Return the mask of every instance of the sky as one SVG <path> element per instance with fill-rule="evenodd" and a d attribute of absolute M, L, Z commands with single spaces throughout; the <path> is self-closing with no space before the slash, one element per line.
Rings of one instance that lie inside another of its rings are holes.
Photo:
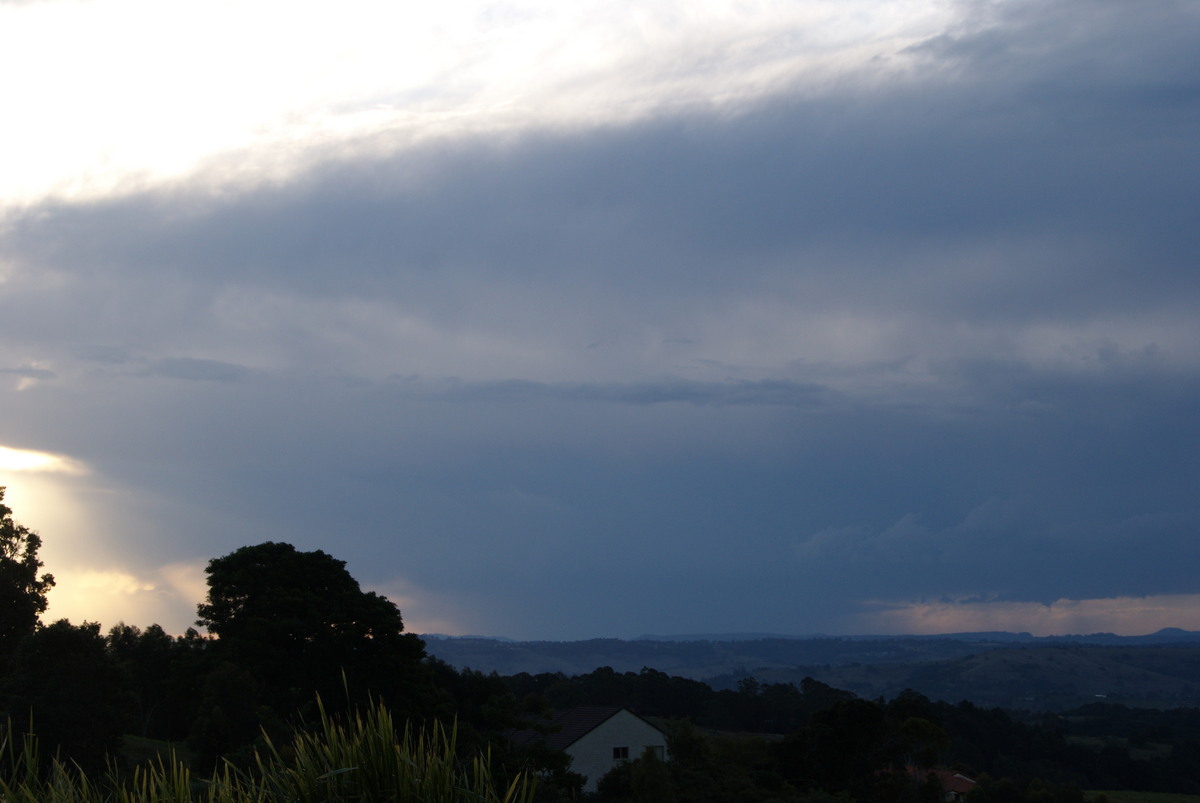
<path fill-rule="evenodd" d="M 1190 0 L 612 0 L 395 3 L 384 0 L 0 0 L 0 480 L 17 520 L 42 534 L 42 559 L 57 581 L 46 617 L 187 629 L 205 593 L 205 564 L 242 546 L 278 540 L 339 557 L 362 585 L 397 602 L 410 632 L 558 640 L 682 633 L 879 634 L 1008 630 L 1047 634 L 1200 629 L 1200 4 Z"/>

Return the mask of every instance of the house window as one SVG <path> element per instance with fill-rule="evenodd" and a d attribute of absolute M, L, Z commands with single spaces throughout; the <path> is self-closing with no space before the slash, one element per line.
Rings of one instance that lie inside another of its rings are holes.
<path fill-rule="evenodd" d="M 661 760 L 665 760 L 665 751 L 664 746 L 660 745 L 647 746 L 647 749 L 651 751 L 657 759 Z"/>
<path fill-rule="evenodd" d="M 629 750 L 628 746 L 621 746 L 619 747 L 613 747 L 612 752 L 614 761 L 623 760 L 629 760 Z"/>

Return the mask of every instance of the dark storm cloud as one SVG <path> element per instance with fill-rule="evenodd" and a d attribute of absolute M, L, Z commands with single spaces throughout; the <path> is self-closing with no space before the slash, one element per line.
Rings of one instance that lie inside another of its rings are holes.
<path fill-rule="evenodd" d="M 805 407 L 825 406 L 834 394 L 819 385 L 783 380 L 700 382 L 680 380 L 633 383 L 587 383 L 567 382 L 549 383 L 515 379 L 499 381 L 473 382 L 454 380 L 423 382 L 417 377 L 396 377 L 398 387 L 418 397 L 469 403 L 525 403 L 549 401 L 643 405 L 682 403 L 694 405 L 788 406 Z"/>
<path fill-rule="evenodd" d="M 243 366 L 215 360 L 191 358 L 165 358 L 154 362 L 146 367 L 142 374 L 146 376 L 158 376 L 176 379 L 203 381 L 231 382 L 240 380 L 252 374 L 251 370 Z"/>
<path fill-rule="evenodd" d="M 337 164 L 316 170 L 303 181 L 222 202 L 166 195 L 43 213 L 9 235 L 20 255 L 93 276 L 125 271 L 185 276 L 200 291 L 222 280 L 286 286 L 314 294 L 370 294 L 452 309 L 456 294 L 492 284 L 534 283 L 540 292 L 623 294 L 632 305 L 660 306 L 665 292 L 710 296 L 766 282 L 802 282 L 809 291 L 871 306 L 887 301 L 944 314 L 1023 319 L 1039 315 L 1087 315 L 1101 308 L 1161 305 L 1164 287 L 1197 289 L 1188 260 L 1200 247 L 1190 221 L 1192 142 L 1168 133 L 1200 126 L 1196 86 L 1176 78 L 1177 103 L 1145 108 L 1069 85 L 1033 103 L 997 77 L 972 75 L 931 92 L 925 85 L 796 103 L 782 100 L 732 122 L 695 119 L 648 123 L 613 132 L 531 136 L 506 147 L 470 141 L 362 164 Z M 1179 54 L 1178 74 L 1200 74 L 1197 57 Z"/>
<path fill-rule="evenodd" d="M 319 163 L 292 179 L 224 195 L 188 186 L 9 214 L 2 245 L 8 276 L 0 313 L 20 338 L 16 369 L 92 383 L 88 394 L 12 395 L 0 443 L 19 426 L 53 434 L 53 446 L 173 505 L 203 507 L 195 517 L 163 515 L 163 544 L 204 544 L 204 558 L 267 537 L 335 551 L 377 584 L 399 576 L 471 611 L 470 630 L 533 636 L 825 629 L 864 600 L 973 597 L 1038 602 L 1195 591 L 1200 466 L 1197 193 L 1200 117 L 1200 11 L 1190 3 L 973 3 L 962 24 L 889 59 L 907 66 L 904 76 L 803 94 L 785 91 L 728 115 L 693 110 L 619 126 L 476 136 Z"/>
<path fill-rule="evenodd" d="M 86 344 L 78 347 L 75 351 L 76 356 L 83 361 L 115 365 L 129 363 L 133 358 L 129 352 L 121 348 L 99 344 Z"/>
<path fill-rule="evenodd" d="M 0 373 L 19 376 L 24 378 L 35 379 L 53 379 L 57 377 L 54 372 L 49 370 L 29 367 L 19 367 L 17 368 L 0 368 Z"/>

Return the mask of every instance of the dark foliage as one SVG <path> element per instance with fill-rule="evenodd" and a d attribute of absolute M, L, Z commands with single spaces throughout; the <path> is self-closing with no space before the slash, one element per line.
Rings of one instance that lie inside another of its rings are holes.
<path fill-rule="evenodd" d="M 520 698 L 535 694 L 553 708 L 566 708 L 579 705 L 618 705 L 631 708 L 644 716 L 687 717 L 712 729 L 783 734 L 793 732 L 807 722 L 813 713 L 839 700 L 854 699 L 853 694 L 832 688 L 810 678 L 799 684 L 764 684 L 744 678 L 737 690 L 716 690 L 702 682 L 668 675 L 650 668 L 643 668 L 640 673 L 618 673 L 606 666 L 589 673 L 571 678 L 559 672 L 535 675 L 521 674 L 508 678 L 510 689 Z"/>
<path fill-rule="evenodd" d="M 513 676 L 507 680 L 516 694 L 558 707 L 586 704 L 624 705 L 650 716 L 670 718 L 673 793 L 681 800 L 789 800 L 834 794 L 862 800 L 920 801 L 941 796 L 924 775 L 927 768 L 949 765 L 981 780 L 979 799 L 1070 803 L 1082 788 L 1133 789 L 1191 793 L 1200 781 L 1200 751 L 1196 750 L 1200 713 L 1196 709 L 1133 710 L 1117 705 L 1092 705 L 1061 716 L 980 708 L 968 702 L 950 705 L 907 690 L 889 702 L 865 700 L 807 678 L 799 687 L 742 680 L 737 690 L 717 691 L 686 679 L 666 677 L 653 670 L 625 674 L 602 668 L 577 678 L 556 674 Z M 634 800 L 635 763 L 617 768 L 600 790 L 605 800 Z"/>
<path fill-rule="evenodd" d="M 247 670 L 259 685 L 264 703 L 281 712 L 305 709 L 318 695 L 334 708 L 348 700 L 348 692 L 360 701 L 379 696 L 399 715 L 422 714 L 417 698 L 426 692 L 427 675 L 418 670 L 424 651 L 422 640 L 404 632 L 400 611 L 389 599 L 361 589 L 342 562 L 322 551 L 302 552 L 289 544 L 269 542 L 243 548 L 208 563 L 208 599 L 198 607 L 199 623 L 219 638 L 213 647 L 225 659 Z"/>
<path fill-rule="evenodd" d="M 190 734 L 204 698 L 206 679 L 215 666 L 215 657 L 210 642 L 192 628 L 180 637 L 171 637 L 156 623 L 144 629 L 120 623 L 109 630 L 106 649 L 122 675 L 131 703 L 132 732 L 138 736 L 174 741 L 185 739 Z"/>
<path fill-rule="evenodd" d="M 4 706 L 21 732 L 36 732 L 44 743 L 53 748 L 45 758 L 57 757 L 74 762 L 89 770 L 102 769 L 107 755 L 114 753 L 131 724 L 131 696 L 118 668 L 109 656 L 98 624 L 86 623 L 77 627 L 65 620 L 60 620 L 35 632 L 20 643 L 12 662 L 12 669 L 3 682 Z"/>
<path fill-rule="evenodd" d="M 42 542 L 37 534 L 14 520 L 11 509 L 3 503 L 6 489 L 0 485 L 0 669 L 11 656 L 21 640 L 33 634 L 40 622 L 40 615 L 45 612 L 47 605 L 46 595 L 55 582 L 53 576 L 47 573 L 38 574 L 44 565 L 37 556 Z"/>

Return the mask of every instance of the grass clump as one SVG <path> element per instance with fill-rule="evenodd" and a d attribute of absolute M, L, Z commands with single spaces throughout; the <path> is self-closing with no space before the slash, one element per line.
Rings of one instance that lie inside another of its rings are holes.
<path fill-rule="evenodd" d="M 210 779 L 197 779 L 177 757 L 160 758 L 123 774 L 111 769 L 99 779 L 91 779 L 77 767 L 55 760 L 44 766 L 39 760 L 37 741 L 31 734 L 15 739 L 10 726 L 0 745 L 0 799 L 7 803 L 371 803 L 382 800 L 406 803 L 531 803 L 534 783 L 522 774 L 505 787 L 491 773 L 489 755 L 478 755 L 463 761 L 456 752 L 456 729 L 435 724 L 428 728 L 397 727 L 387 709 L 377 705 L 337 722 L 322 710 L 317 731 L 296 733 L 288 744 L 277 746 L 267 739 L 265 747 L 256 753 L 253 770 L 243 771 L 226 762 Z"/>

